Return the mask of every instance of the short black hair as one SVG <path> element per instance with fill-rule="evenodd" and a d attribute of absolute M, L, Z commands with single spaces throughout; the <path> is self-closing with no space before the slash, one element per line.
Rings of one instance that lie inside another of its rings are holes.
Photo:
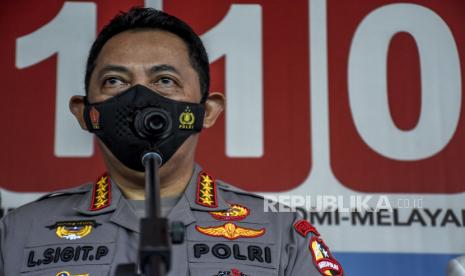
<path fill-rule="evenodd" d="M 163 30 L 174 34 L 181 38 L 186 44 L 191 65 L 198 74 L 202 96 L 202 103 L 207 99 L 210 83 L 210 74 L 208 57 L 204 46 L 199 36 L 194 32 L 190 26 L 176 17 L 152 8 L 133 7 L 127 12 L 122 12 L 113 18 L 102 30 L 99 34 L 91 47 L 87 61 L 85 79 L 85 86 L 86 94 L 88 94 L 90 79 L 96 65 L 96 61 L 103 47 L 109 39 L 118 34 L 130 30 L 141 30 L 145 29 L 152 30 Z"/>

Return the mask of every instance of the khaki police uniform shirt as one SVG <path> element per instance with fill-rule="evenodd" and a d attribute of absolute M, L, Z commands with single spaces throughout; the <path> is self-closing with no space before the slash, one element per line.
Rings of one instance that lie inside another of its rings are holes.
<path fill-rule="evenodd" d="M 185 243 L 172 246 L 172 268 L 168 275 L 173 276 L 183 275 L 204 276 L 229 275 L 243 276 L 270 275 L 342 275 L 342 269 L 312 226 L 292 212 L 265 212 L 263 198 L 215 180 L 197 166 L 184 193 L 169 214 L 167 219 L 183 222 L 186 230 Z M 135 262 L 137 258 L 137 251 L 139 236 L 139 219 L 116 185 L 112 184 L 109 177 L 104 176 L 95 183 L 49 194 L 34 202 L 11 211 L 0 221 L 0 276 L 27 275 L 85 275 L 90 276 L 113 275 L 117 264 Z"/>

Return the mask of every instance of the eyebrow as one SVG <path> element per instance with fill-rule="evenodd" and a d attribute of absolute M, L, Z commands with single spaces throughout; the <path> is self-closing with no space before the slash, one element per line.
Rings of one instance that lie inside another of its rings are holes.
<path fill-rule="evenodd" d="M 149 69 L 150 73 L 159 73 L 163 71 L 167 71 L 175 73 L 179 75 L 180 75 L 180 72 L 174 67 L 170 65 L 164 64 L 160 64 L 162 65 L 157 65 L 153 66 Z"/>
<path fill-rule="evenodd" d="M 130 70 L 123 66 L 118 65 L 114 65 L 108 64 L 110 65 L 105 65 L 98 73 L 98 78 L 100 79 L 105 73 L 113 71 L 114 72 L 118 72 L 127 74 L 131 74 Z"/>
<path fill-rule="evenodd" d="M 114 72 L 118 72 L 127 74 L 131 74 L 130 70 L 127 68 L 123 66 L 119 65 L 115 65 L 109 64 L 110 65 L 105 65 L 98 73 L 98 77 L 101 78 L 105 73 L 113 71 Z M 174 67 L 170 65 L 164 64 L 160 64 L 162 65 L 156 65 L 151 67 L 149 70 L 150 73 L 154 74 L 166 71 L 172 72 L 177 74 L 180 75 L 180 72 Z"/>

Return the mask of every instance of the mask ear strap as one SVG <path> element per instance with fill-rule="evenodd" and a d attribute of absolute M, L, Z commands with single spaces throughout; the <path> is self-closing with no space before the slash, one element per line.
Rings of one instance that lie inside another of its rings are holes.
<path fill-rule="evenodd" d="M 87 127 L 87 130 L 90 132 L 94 132 L 94 131 L 89 114 L 90 104 L 87 96 L 84 96 L 83 99 L 84 103 L 84 107 L 83 114 L 84 120 Z"/>
<path fill-rule="evenodd" d="M 200 104 L 193 108 L 195 108 L 195 113 L 196 119 L 194 125 L 194 131 L 199 132 L 201 131 L 203 127 L 203 123 L 205 115 L 205 106 L 204 104 Z"/>
<path fill-rule="evenodd" d="M 206 92 L 202 94 L 202 98 L 201 99 L 200 104 L 205 104 L 206 101 L 208 97 L 209 93 L 207 92 Z"/>
<path fill-rule="evenodd" d="M 89 109 L 90 107 L 88 103 L 86 103 L 84 107 L 83 115 L 85 123 L 89 132 L 94 132 L 94 129 L 91 122 L 89 114 Z"/>

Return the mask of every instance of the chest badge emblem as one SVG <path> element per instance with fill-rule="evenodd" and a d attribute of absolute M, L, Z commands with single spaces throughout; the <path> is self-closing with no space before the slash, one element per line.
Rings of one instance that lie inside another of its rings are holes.
<path fill-rule="evenodd" d="M 62 239 L 75 240 L 83 238 L 87 236 L 92 232 L 94 228 L 98 227 L 100 224 L 95 222 L 94 220 L 84 220 L 80 221 L 61 221 L 46 227 L 51 230 L 55 229 L 56 236 Z"/>
<path fill-rule="evenodd" d="M 266 232 L 265 228 L 257 229 L 247 228 L 238 226 L 233 223 L 229 222 L 223 225 L 219 226 L 214 226 L 206 227 L 196 226 L 196 230 L 201 233 L 205 235 L 216 237 L 221 237 L 226 238 L 230 240 L 234 240 L 240 238 L 255 238 L 261 236 Z"/>
<path fill-rule="evenodd" d="M 89 276 L 89 274 L 88 273 L 82 274 L 72 274 L 67 271 L 63 271 L 59 272 L 55 275 L 58 276 Z"/>
<path fill-rule="evenodd" d="M 218 220 L 236 221 L 241 220 L 245 218 L 250 214 L 250 210 L 248 208 L 238 204 L 232 204 L 228 210 L 222 211 L 215 211 L 209 212 L 212 217 Z"/>

